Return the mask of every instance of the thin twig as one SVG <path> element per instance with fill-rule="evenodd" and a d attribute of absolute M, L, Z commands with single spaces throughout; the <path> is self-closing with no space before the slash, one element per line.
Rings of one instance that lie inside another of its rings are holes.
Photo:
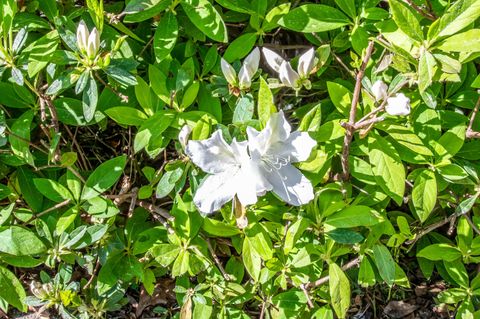
<path fill-rule="evenodd" d="M 39 218 L 51 212 L 70 204 L 71 200 L 72 199 L 68 199 L 64 201 L 59 203 L 33 216 L 28 220 L 25 222 L 24 223 L 25 226 L 34 220 Z"/>
<path fill-rule="evenodd" d="M 305 285 L 306 284 L 302 284 L 301 283 L 300 288 L 303 292 L 307 300 L 307 304 L 310 309 L 313 309 L 314 307 L 314 305 L 309 295 L 309 293 Z"/>
<path fill-rule="evenodd" d="M 469 138 L 480 138 L 480 132 L 477 132 L 472 129 L 475 119 L 480 107 L 480 95 L 471 114 L 470 119 L 466 132 L 466 137 Z"/>
<path fill-rule="evenodd" d="M 432 21 L 434 21 L 436 20 L 436 16 L 431 12 L 426 12 L 421 8 L 415 4 L 412 0 L 404 0 L 404 2 L 411 6 L 411 7 L 421 15 L 426 18 Z"/>
<path fill-rule="evenodd" d="M 475 233 L 476 232 L 479 236 L 480 234 L 480 230 L 475 224 L 472 220 L 469 215 L 465 214 L 464 215 L 464 216 L 466 219 L 468 223 Z"/>
<path fill-rule="evenodd" d="M 229 275 L 225 270 L 222 265 L 212 246 L 209 238 L 204 238 L 206 241 L 208 249 L 215 263 L 219 269 L 223 276 L 226 281 L 230 281 L 231 279 Z"/>
<path fill-rule="evenodd" d="M 84 285 L 83 290 L 86 290 L 92 283 L 96 275 L 99 270 L 101 265 L 100 260 L 98 257 L 96 261 L 95 267 L 92 272 L 92 274 L 87 283 Z"/>
<path fill-rule="evenodd" d="M 129 97 L 123 94 L 117 90 L 109 84 L 104 81 L 95 71 L 94 73 L 95 77 L 99 80 L 99 82 L 109 89 L 116 95 L 118 96 L 123 103 L 128 103 Z"/>
<path fill-rule="evenodd" d="M 353 138 L 355 120 L 357 112 L 357 107 L 359 100 L 361 91 L 362 83 L 361 84 L 365 71 L 365 70 L 373 52 L 374 45 L 374 41 L 371 40 L 366 50 L 365 56 L 363 60 L 360 68 L 356 76 L 356 80 L 355 87 L 352 100 L 350 113 L 349 120 L 349 127 L 347 127 L 345 135 L 341 161 L 344 181 L 348 180 L 350 176 L 348 158 L 350 150 L 350 145 Z"/>
<path fill-rule="evenodd" d="M 328 275 L 319 279 L 314 282 L 310 282 L 305 285 L 305 289 L 310 289 L 318 287 L 323 285 L 329 282 L 330 278 Z M 360 263 L 360 257 L 356 257 L 341 267 L 342 270 L 345 271 L 354 267 L 357 267 Z"/>

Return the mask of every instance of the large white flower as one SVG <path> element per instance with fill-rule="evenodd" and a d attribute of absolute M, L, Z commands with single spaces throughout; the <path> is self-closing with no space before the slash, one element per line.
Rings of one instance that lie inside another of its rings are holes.
<path fill-rule="evenodd" d="M 245 59 L 241 68 L 238 75 L 238 81 L 237 79 L 237 75 L 235 70 L 225 59 L 221 58 L 221 66 L 222 72 L 227 81 L 231 86 L 241 88 L 239 89 L 245 90 L 250 88 L 253 77 L 258 70 L 260 57 L 260 52 L 258 48 L 255 48 Z"/>
<path fill-rule="evenodd" d="M 293 70 L 291 64 L 275 52 L 267 48 L 263 48 L 262 50 L 267 63 L 271 68 L 279 74 L 279 79 L 284 85 L 298 90 L 303 86 L 309 88 L 310 84 L 308 78 L 315 65 L 315 51 L 313 47 L 299 57 L 297 71 Z"/>
<path fill-rule="evenodd" d="M 313 189 L 311 182 L 295 167 L 290 163 L 305 161 L 309 156 L 316 143 L 307 132 L 302 132 L 296 131 L 291 134 L 291 126 L 286 120 L 282 110 L 278 113 L 272 114 L 265 128 L 260 132 L 251 127 L 247 127 L 249 152 L 254 166 L 258 167 L 257 171 L 261 172 L 262 185 L 265 185 L 267 190 L 272 191 L 287 203 L 298 206 L 305 204 L 312 200 L 314 196 Z"/>
<path fill-rule="evenodd" d="M 244 206 L 256 203 L 257 199 L 257 194 L 261 194 L 265 192 L 265 185 L 261 185 L 261 180 L 258 179 L 259 174 L 251 163 L 247 150 L 247 142 L 237 142 L 235 139 L 229 146 L 224 139 L 221 130 L 216 130 L 209 139 L 198 141 L 194 141 L 190 140 L 187 145 L 186 152 L 192 161 L 204 171 L 210 174 L 203 181 L 197 190 L 194 197 L 194 203 L 202 213 L 209 214 L 219 209 L 227 202 L 237 196 L 242 205 Z"/>
<path fill-rule="evenodd" d="M 385 107 L 386 112 L 391 115 L 396 116 L 404 116 L 409 115 L 411 110 L 410 103 L 410 99 L 403 94 L 404 93 L 400 93 L 395 96 L 396 97 L 391 97 L 387 99 L 387 104 Z"/>

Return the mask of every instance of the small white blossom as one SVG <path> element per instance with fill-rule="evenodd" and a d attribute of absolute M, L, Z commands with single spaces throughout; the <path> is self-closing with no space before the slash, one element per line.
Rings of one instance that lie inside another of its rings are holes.
<path fill-rule="evenodd" d="M 294 70 L 289 62 L 285 60 L 279 55 L 273 51 L 267 48 L 263 48 L 263 53 L 267 63 L 271 68 L 279 74 L 279 79 L 284 85 L 298 90 L 303 86 L 310 89 L 310 82 L 308 78 L 315 65 L 315 51 L 313 47 L 299 57 L 297 71 Z"/>
<path fill-rule="evenodd" d="M 82 20 L 77 27 L 77 46 L 82 54 L 84 54 L 90 59 L 94 59 L 97 55 L 100 48 L 100 35 L 97 29 L 93 28 L 92 32 L 89 31 L 85 23 Z"/>
<path fill-rule="evenodd" d="M 411 110 L 410 103 L 410 99 L 403 94 L 404 93 L 400 93 L 395 96 L 396 97 L 391 97 L 387 99 L 387 104 L 385 107 L 387 113 L 394 116 L 404 116 L 409 115 Z"/>
<path fill-rule="evenodd" d="M 247 127 L 248 142 L 238 142 L 234 140 L 229 146 L 225 141 L 220 130 L 214 132 L 209 139 L 201 141 L 188 141 L 186 152 L 193 162 L 209 175 L 202 182 L 194 196 L 194 203 L 202 213 L 209 214 L 218 209 L 236 196 L 243 207 L 257 202 L 257 196 L 262 196 L 267 191 L 272 191 L 287 203 L 299 206 L 307 203 L 314 198 L 312 183 L 291 163 L 303 161 L 307 159 L 316 143 L 306 132 L 291 132 L 291 128 L 283 113 L 279 112 L 271 116 L 264 130 L 258 131 L 251 127 Z"/>
<path fill-rule="evenodd" d="M 224 76 L 227 81 L 231 86 L 241 88 L 239 89 L 245 90 L 250 88 L 252 79 L 258 70 L 260 57 L 260 52 L 258 48 L 255 48 L 245 59 L 241 68 L 238 75 L 238 80 L 237 75 L 234 69 L 225 59 L 221 58 L 221 66 L 222 72 Z"/>
<path fill-rule="evenodd" d="M 371 90 L 374 97 L 377 102 L 383 100 L 388 97 L 388 87 L 383 81 L 379 80 L 378 80 L 372 85 Z"/>

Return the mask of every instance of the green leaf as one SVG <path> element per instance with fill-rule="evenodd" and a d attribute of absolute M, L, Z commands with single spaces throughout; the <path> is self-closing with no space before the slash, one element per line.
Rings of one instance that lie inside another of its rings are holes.
<path fill-rule="evenodd" d="M 251 277 L 255 282 L 259 279 L 261 268 L 261 257 L 254 248 L 251 241 L 246 237 L 243 242 L 242 255 L 243 262 L 247 271 Z"/>
<path fill-rule="evenodd" d="M 402 203 L 405 190 L 405 170 L 397 151 L 392 145 L 392 144 L 379 135 L 374 135 L 370 134 L 368 138 L 370 163 L 376 180 L 378 184 L 383 190 L 387 194 L 399 205 Z"/>
<path fill-rule="evenodd" d="M 164 59 L 168 56 L 174 47 L 177 40 L 178 34 L 178 23 L 175 15 L 172 11 L 167 11 L 163 16 L 160 21 L 155 32 L 153 46 L 157 63 L 161 62 Z"/>
<path fill-rule="evenodd" d="M 336 242 L 342 244 L 355 244 L 361 242 L 364 238 L 362 235 L 356 232 L 349 229 L 337 228 L 325 234 Z"/>
<path fill-rule="evenodd" d="M 90 77 L 83 92 L 82 102 L 83 112 L 86 122 L 90 122 L 93 118 L 95 113 L 98 100 L 98 90 L 97 85 L 94 78 Z"/>
<path fill-rule="evenodd" d="M 147 146 L 151 143 L 157 143 L 163 141 L 162 134 L 170 125 L 175 117 L 173 113 L 169 111 L 159 111 L 143 123 L 140 127 L 134 139 L 134 152 L 137 153 Z"/>
<path fill-rule="evenodd" d="M 32 182 L 33 179 L 39 177 L 26 167 L 19 167 L 17 171 L 17 178 L 21 193 L 25 201 L 31 209 L 35 212 L 40 212 L 43 207 L 43 198 L 42 194 L 38 191 Z"/>
<path fill-rule="evenodd" d="M 374 210 L 369 207 L 365 206 L 349 206 L 327 217 L 325 221 L 326 224 L 333 226 L 337 228 L 346 228 L 362 226 L 372 226 L 377 224 L 380 222 L 380 218 Z"/>
<path fill-rule="evenodd" d="M 40 254 L 46 251 L 46 248 L 42 241 L 31 231 L 25 228 L 18 226 L 4 226 L 0 228 L 0 252 L 1 252 L 16 256 L 24 256 L 35 255 Z"/>
<path fill-rule="evenodd" d="M 462 252 L 458 248 L 448 244 L 442 243 L 433 244 L 426 247 L 421 250 L 417 253 L 417 257 L 422 257 L 430 260 L 437 261 L 441 260 L 445 261 L 450 262 L 454 261 L 462 257 Z"/>
<path fill-rule="evenodd" d="M 354 19 L 356 18 L 356 7 L 355 0 L 335 0 L 336 5 L 351 18 Z"/>
<path fill-rule="evenodd" d="M 270 260 L 273 256 L 273 246 L 270 237 L 267 232 L 263 228 L 263 227 L 258 224 L 254 224 L 253 226 L 246 231 L 246 236 L 244 241 L 250 241 L 250 244 L 253 248 L 263 260 Z"/>
<path fill-rule="evenodd" d="M 127 157 L 123 154 L 122 156 L 116 157 L 105 162 L 98 166 L 90 175 L 87 180 L 83 189 L 81 199 L 86 200 L 96 197 L 108 189 L 115 184 L 122 174 L 126 164 Z"/>
<path fill-rule="evenodd" d="M 437 69 L 436 66 L 437 66 L 436 61 L 433 55 L 429 51 L 424 51 L 421 55 L 419 60 L 418 73 L 418 85 L 420 92 L 424 92 L 431 84 L 433 80 L 435 73 Z"/>
<path fill-rule="evenodd" d="M 29 149 L 30 143 L 29 144 L 30 138 L 31 126 L 34 114 L 33 111 L 29 110 L 21 115 L 12 125 L 11 130 L 14 134 L 9 134 L 9 140 L 13 153 L 23 159 L 27 163 L 32 166 L 34 166 L 34 159 Z"/>
<path fill-rule="evenodd" d="M 476 52 L 480 51 L 480 29 L 472 29 L 462 33 L 456 34 L 444 40 L 438 44 L 437 48 L 444 51 L 449 52 Z"/>
<path fill-rule="evenodd" d="M 264 127 L 272 114 L 276 112 L 276 107 L 274 103 L 274 98 L 272 93 L 266 81 L 260 76 L 260 86 L 258 94 L 258 100 L 257 109 L 258 117 L 263 128 Z"/>
<path fill-rule="evenodd" d="M 165 172 L 164 174 L 157 185 L 156 192 L 156 197 L 159 198 L 163 198 L 167 196 L 174 189 L 176 184 L 183 174 L 183 167 L 177 167 L 176 169 L 169 171 Z"/>
<path fill-rule="evenodd" d="M 414 186 L 412 192 L 412 202 L 415 209 L 416 214 L 422 223 L 427 220 L 435 205 L 437 197 L 437 184 L 434 172 L 428 169 L 424 169 L 415 179 Z"/>
<path fill-rule="evenodd" d="M 369 257 L 365 256 L 362 260 L 360 266 L 358 277 L 358 283 L 363 287 L 367 287 L 372 286 L 376 283 L 375 272 L 372 264 Z"/>
<path fill-rule="evenodd" d="M 171 272 L 172 277 L 175 277 L 180 276 L 186 273 L 189 269 L 190 257 L 190 253 L 186 250 L 180 250 L 179 254 L 178 255 L 173 264 Z"/>
<path fill-rule="evenodd" d="M 474 22 L 480 15 L 480 2 L 476 0 L 459 0 L 452 4 L 448 10 L 429 27 L 428 38 L 432 44 L 438 39 L 455 34 Z"/>
<path fill-rule="evenodd" d="M 392 286 L 395 280 L 395 263 L 387 247 L 383 245 L 377 244 L 373 246 L 373 251 L 374 261 L 376 265 L 380 275 L 385 282 L 390 286 Z"/>
<path fill-rule="evenodd" d="M 327 89 L 331 100 L 334 105 L 341 114 L 348 117 L 351 106 L 353 95 L 351 91 L 342 85 L 334 82 L 327 82 Z"/>
<path fill-rule="evenodd" d="M 217 220 L 208 218 L 205 218 L 202 227 L 204 231 L 211 235 L 221 237 L 231 237 L 236 235 L 241 234 L 241 232 L 237 226 L 233 226 Z"/>
<path fill-rule="evenodd" d="M 146 114 L 139 110 L 132 107 L 122 106 L 113 107 L 106 110 L 105 113 L 116 122 L 120 124 L 125 125 L 139 126 L 148 118 Z"/>
<path fill-rule="evenodd" d="M 425 146 L 421 139 L 413 132 L 411 128 L 408 128 L 404 126 L 392 124 L 387 124 L 379 123 L 376 127 L 388 133 L 392 137 L 394 141 L 398 143 L 412 151 L 418 154 L 428 156 L 433 156 L 433 154 L 427 146 Z"/>
<path fill-rule="evenodd" d="M 299 32 L 311 33 L 312 32 L 322 32 L 337 29 L 350 23 L 350 21 L 347 16 L 337 9 L 329 6 L 318 4 L 305 4 L 292 10 L 278 21 L 278 24 L 288 29 Z"/>
<path fill-rule="evenodd" d="M 225 60 L 231 63 L 236 60 L 238 60 L 244 57 L 250 53 L 256 42 L 257 38 L 257 33 L 245 33 L 234 40 L 230 44 L 226 50 L 223 57 Z"/>
<path fill-rule="evenodd" d="M 146 20 L 156 15 L 166 9 L 171 4 L 171 0 L 130 0 L 123 11 L 127 14 L 123 22 L 138 22 Z"/>
<path fill-rule="evenodd" d="M 466 179 L 468 175 L 462 167 L 458 165 L 454 164 L 449 164 L 445 165 L 439 166 L 436 169 L 444 179 L 452 183 Z"/>
<path fill-rule="evenodd" d="M 158 244 L 153 247 L 150 251 L 153 256 L 157 262 L 161 265 L 165 267 L 169 266 L 176 258 L 179 255 L 180 249 L 178 246 L 171 244 Z"/>
<path fill-rule="evenodd" d="M 415 41 L 422 42 L 424 38 L 419 21 L 415 15 L 408 6 L 404 2 L 397 0 L 389 0 L 391 10 L 393 17 L 393 19 L 399 28 L 407 35 Z"/>
<path fill-rule="evenodd" d="M 242 123 L 247 122 L 253 118 L 254 108 L 254 100 L 252 95 L 251 94 L 247 94 L 239 99 L 238 100 L 234 111 L 232 123 Z"/>
<path fill-rule="evenodd" d="M 13 306 L 22 312 L 27 312 L 27 306 L 24 302 L 26 295 L 25 291 L 19 279 L 10 271 L 6 268 L 0 265 L 0 298 L 5 300 L 9 304 Z"/>
<path fill-rule="evenodd" d="M 454 127 L 442 135 L 434 145 L 434 150 L 438 159 L 444 159 L 442 160 L 448 159 L 452 157 L 462 148 L 465 138 L 466 126 L 462 124 Z"/>
<path fill-rule="evenodd" d="M 329 289 L 331 301 L 332 308 L 333 308 L 337 316 L 341 319 L 345 318 L 348 310 L 350 306 L 350 296 L 351 298 L 349 281 L 348 279 L 340 267 L 334 263 L 329 264 L 329 274 L 330 278 L 329 285 Z"/>
<path fill-rule="evenodd" d="M 218 12 L 208 0 L 183 0 L 181 4 L 186 14 L 196 27 L 212 39 L 219 42 L 228 42 L 227 30 L 222 18 Z"/>
<path fill-rule="evenodd" d="M 38 191 L 46 197 L 51 200 L 57 203 L 64 201 L 68 199 L 73 200 L 72 194 L 69 192 L 67 188 L 56 181 L 44 178 L 35 178 L 33 182 Z"/>
<path fill-rule="evenodd" d="M 272 314 L 271 318 L 298 318 L 298 315 L 303 312 L 306 306 L 307 300 L 305 294 L 301 291 L 296 289 L 292 289 L 281 293 L 277 295 L 272 298 L 272 303 L 274 306 L 270 313 Z"/>

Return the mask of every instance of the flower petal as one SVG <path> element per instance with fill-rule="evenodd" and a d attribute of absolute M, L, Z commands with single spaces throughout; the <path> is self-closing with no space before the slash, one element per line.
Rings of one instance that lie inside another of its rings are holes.
<path fill-rule="evenodd" d="M 231 170 L 233 166 L 240 166 L 230 146 L 224 140 L 221 130 L 216 130 L 209 139 L 198 141 L 190 140 L 187 145 L 186 153 L 194 163 L 207 173 L 214 174 L 226 171 Z"/>
<path fill-rule="evenodd" d="M 84 21 L 82 20 L 79 24 L 77 28 L 77 35 L 76 33 L 77 41 L 77 46 L 80 51 L 86 51 L 89 34 L 88 28 L 87 27 Z"/>
<path fill-rule="evenodd" d="M 297 69 L 300 76 L 305 78 L 309 76 L 314 66 L 315 56 L 315 51 L 313 47 L 306 52 L 300 56 L 298 63 L 298 67 Z"/>
<path fill-rule="evenodd" d="M 281 64 L 285 61 L 282 57 L 275 52 L 267 48 L 263 48 L 262 51 L 267 63 L 274 71 L 279 72 L 280 72 L 280 68 Z"/>
<path fill-rule="evenodd" d="M 265 128 L 260 132 L 251 127 L 247 127 L 248 144 L 251 157 L 256 160 L 267 153 L 272 153 L 268 150 L 276 143 L 286 141 L 291 133 L 291 126 L 286 120 L 283 111 L 279 111 L 278 113 L 272 113 L 268 121 Z"/>
<path fill-rule="evenodd" d="M 292 163 L 304 161 L 308 159 L 312 150 L 317 144 L 315 140 L 310 137 L 309 133 L 305 132 L 295 131 L 283 142 L 278 142 L 271 146 L 268 152 L 272 158 L 277 157 L 282 159 L 286 159 L 287 161 Z"/>
<path fill-rule="evenodd" d="M 237 167 L 236 170 L 225 171 L 221 173 L 207 176 L 201 183 L 194 196 L 194 203 L 202 214 L 209 214 L 220 209 L 224 204 L 233 199 L 234 196 L 238 187 L 236 176 L 239 170 Z"/>
<path fill-rule="evenodd" d="M 88 38 L 87 53 L 87 54 L 89 58 L 93 58 L 97 55 L 100 45 L 100 35 L 97 29 L 95 27 L 90 34 Z"/>
<path fill-rule="evenodd" d="M 371 90 L 373 95 L 376 101 L 384 100 L 388 95 L 387 90 L 388 92 L 388 87 L 383 81 L 379 80 L 378 80 L 372 85 Z"/>
<path fill-rule="evenodd" d="M 225 59 L 221 58 L 221 66 L 222 72 L 224 76 L 229 84 L 234 85 L 236 84 L 236 72 L 235 70 Z"/>
<path fill-rule="evenodd" d="M 240 70 L 239 73 L 239 87 L 242 89 L 246 89 L 250 88 L 251 84 L 251 75 L 246 66 L 244 65 L 243 65 Z"/>
<path fill-rule="evenodd" d="M 396 97 L 391 97 L 387 99 L 387 104 L 385 107 L 387 113 L 391 115 L 398 116 L 404 116 L 409 115 L 411 110 L 410 103 L 410 99 L 403 94 L 404 93 L 400 93 L 395 96 Z"/>
<path fill-rule="evenodd" d="M 245 59 L 243 63 L 243 65 L 246 69 L 248 72 L 250 78 L 252 78 L 258 70 L 260 58 L 260 51 L 257 46 Z"/>
<path fill-rule="evenodd" d="M 282 83 L 286 86 L 293 88 L 297 88 L 299 86 L 298 84 L 300 77 L 298 73 L 294 71 L 289 62 L 283 61 L 280 67 L 279 74 L 279 78 Z"/>
<path fill-rule="evenodd" d="M 313 187 L 311 183 L 298 169 L 291 165 L 288 164 L 278 169 L 268 166 L 263 166 L 263 174 L 272 186 L 272 191 L 286 202 L 292 205 L 299 206 L 307 203 L 314 198 Z"/>

